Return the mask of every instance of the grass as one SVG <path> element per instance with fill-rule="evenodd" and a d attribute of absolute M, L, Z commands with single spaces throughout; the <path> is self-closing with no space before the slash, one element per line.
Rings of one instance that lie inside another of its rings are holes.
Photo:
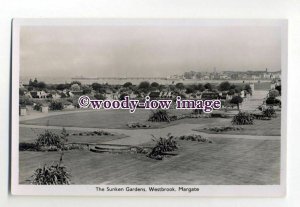
<path fill-rule="evenodd" d="M 280 180 L 280 141 L 276 140 L 219 139 L 213 139 L 213 144 L 203 144 L 196 142 L 190 143 L 190 142 L 178 140 L 179 145 L 178 156 L 170 157 L 160 161 L 150 159 L 141 154 L 113 154 L 105 153 L 101 154 L 88 151 L 66 151 L 64 157 L 64 162 L 72 173 L 72 184 L 154 184 L 203 185 L 232 185 L 241 184 L 254 185 L 279 184 Z M 27 179 L 32 175 L 33 170 L 46 163 L 59 159 L 59 153 L 55 152 L 20 152 L 20 183 L 28 184 Z"/>
<path fill-rule="evenodd" d="M 243 130 L 229 131 L 224 131 L 220 133 L 222 134 L 241 134 L 246 135 L 267 136 L 280 136 L 281 134 L 281 119 L 280 112 L 277 117 L 270 120 L 255 120 L 253 125 L 242 125 Z M 221 124 L 216 123 L 214 124 L 209 124 L 204 127 L 207 128 L 215 127 L 228 126 L 232 126 L 229 119 L 228 123 L 225 122 Z M 204 132 L 210 134 L 215 134 L 218 133 L 207 129 L 199 128 L 195 130 L 197 131 Z"/>
<path fill-rule="evenodd" d="M 111 128 L 120 129 L 129 129 L 127 124 L 133 122 L 137 122 L 149 125 L 153 128 L 161 128 L 178 124 L 183 123 L 192 123 L 216 122 L 217 119 L 212 120 L 197 118 L 199 119 L 192 118 L 188 118 L 174 121 L 170 122 L 155 122 L 147 121 L 149 117 L 152 112 L 148 110 L 138 109 L 135 113 L 130 113 L 126 110 L 121 110 L 93 111 L 78 113 L 65 114 L 46 117 L 30 120 L 25 121 L 21 121 L 20 124 L 37 125 L 42 125 L 44 126 L 48 124 L 51 126 L 79 127 L 96 128 L 102 128 L 113 129 Z M 168 110 L 171 115 L 191 114 L 192 110 Z M 131 129 L 135 131 L 135 128 Z"/>

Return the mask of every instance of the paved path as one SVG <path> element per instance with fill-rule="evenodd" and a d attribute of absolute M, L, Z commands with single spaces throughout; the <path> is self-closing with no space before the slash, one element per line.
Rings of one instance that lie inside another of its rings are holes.
<path fill-rule="evenodd" d="M 194 129 L 205 126 L 205 124 L 180 124 L 171 126 L 157 129 L 134 129 L 136 130 L 128 129 L 107 129 L 95 128 L 73 127 L 63 127 L 67 130 L 76 130 L 89 131 L 102 130 L 107 131 L 113 133 L 124 134 L 129 136 L 124 138 L 104 142 L 104 144 L 110 144 L 133 145 L 139 145 L 147 143 L 151 141 L 154 136 L 158 138 L 162 136 L 166 136 L 169 132 L 170 133 L 175 136 L 179 136 L 191 134 L 200 134 L 206 137 L 211 138 L 230 138 L 247 139 L 270 140 L 280 140 L 280 136 L 265 136 L 243 135 L 217 134 L 206 134 L 208 133 L 194 131 Z M 21 127 L 33 128 L 62 129 L 62 127 L 56 126 L 48 126 L 28 125 L 20 124 L 20 128 Z"/>

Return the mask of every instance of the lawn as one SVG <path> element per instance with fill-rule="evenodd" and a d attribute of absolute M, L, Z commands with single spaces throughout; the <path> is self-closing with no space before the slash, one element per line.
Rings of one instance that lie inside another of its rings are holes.
<path fill-rule="evenodd" d="M 156 184 L 160 185 L 164 184 L 193 185 L 199 184 L 204 185 L 267 185 L 280 183 L 280 141 L 272 140 L 221 139 L 213 139 L 214 144 L 202 144 L 197 142 L 185 141 L 179 141 L 180 147 L 178 156 L 166 158 L 161 161 L 151 159 L 142 154 L 131 154 L 127 153 L 121 154 L 100 153 L 95 153 L 88 151 L 66 151 L 64 157 L 64 163 L 69 169 L 72 175 L 72 184 Z M 27 179 L 33 174 L 34 169 L 44 164 L 59 160 L 60 154 L 57 152 L 20 152 L 20 183 L 24 184 L 28 183 Z"/>
<path fill-rule="evenodd" d="M 238 134 L 262 136 L 280 136 L 281 134 L 281 116 L 279 112 L 277 112 L 278 116 L 275 118 L 270 119 L 272 120 L 254 120 L 254 124 L 252 125 L 237 125 L 238 127 L 242 127 L 243 129 L 244 130 L 221 132 L 221 134 Z M 221 124 L 217 122 L 216 121 L 214 125 L 210 124 L 202 128 L 198 128 L 194 130 L 198 131 L 203 132 L 210 134 L 215 134 L 216 132 L 204 129 L 205 128 L 215 127 L 226 126 L 232 126 L 230 122 Z"/>
<path fill-rule="evenodd" d="M 152 126 L 150 128 L 161 128 L 178 124 L 183 123 L 199 124 L 208 123 L 213 123 L 217 121 L 224 122 L 224 119 L 220 118 L 219 119 L 197 118 L 199 119 L 191 118 L 183 119 L 170 122 L 151 122 L 147 121 L 149 117 L 152 112 L 148 110 L 138 109 L 135 113 L 130 113 L 126 110 L 98 110 L 86 112 L 57 115 L 19 122 L 22 124 L 49 126 L 79 127 L 93 128 L 122 129 L 128 129 L 130 128 L 126 125 L 131 122 L 138 122 L 147 124 Z M 190 114 L 192 110 L 169 110 L 170 114 L 174 115 L 183 114 Z"/>

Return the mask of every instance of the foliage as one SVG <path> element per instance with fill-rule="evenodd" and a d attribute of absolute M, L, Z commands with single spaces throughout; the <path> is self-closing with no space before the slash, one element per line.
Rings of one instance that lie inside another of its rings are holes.
<path fill-rule="evenodd" d="M 193 134 L 191 135 L 184 135 L 179 137 L 180 140 L 193 141 L 195 141 L 205 143 L 212 143 L 212 141 L 207 138 L 205 138 L 200 135 L 197 135 Z"/>
<path fill-rule="evenodd" d="M 157 139 L 153 136 L 154 137 L 153 141 L 156 141 L 156 145 L 154 147 L 148 155 L 148 157 L 152 158 L 153 159 L 162 160 L 165 153 L 166 152 L 168 152 L 173 151 L 178 149 L 178 145 L 176 141 L 175 141 L 173 136 L 170 135 L 172 134 L 168 134 L 166 138 L 161 137 L 158 139 Z"/>
<path fill-rule="evenodd" d="M 105 95 L 98 93 L 94 95 L 95 99 L 98 100 L 105 100 L 106 99 Z"/>
<path fill-rule="evenodd" d="M 68 172 L 67 168 L 61 164 L 61 160 L 59 163 L 55 164 L 54 163 L 49 166 L 47 165 L 45 165 L 36 169 L 32 177 L 31 183 L 35 185 L 69 185 L 71 182 L 71 178 L 70 180 L 71 175 L 70 172 Z"/>
<path fill-rule="evenodd" d="M 160 85 L 156 82 L 152 82 L 151 85 L 151 87 L 156 88 L 160 87 L 158 86 Z"/>
<path fill-rule="evenodd" d="M 183 83 L 178 83 L 174 86 L 178 89 L 181 90 L 185 89 L 185 87 Z"/>
<path fill-rule="evenodd" d="M 21 106 L 32 105 L 33 105 L 33 101 L 28 97 L 24 96 L 21 96 L 19 99 L 19 103 Z"/>
<path fill-rule="evenodd" d="M 227 81 L 220 83 L 218 87 L 219 90 L 222 91 L 228 91 L 229 90 L 231 85 L 229 85 L 231 84 Z"/>
<path fill-rule="evenodd" d="M 275 88 L 279 93 L 280 96 L 281 94 L 281 85 L 277 85 Z"/>
<path fill-rule="evenodd" d="M 38 148 L 43 147 L 47 147 L 54 146 L 58 148 L 61 148 L 64 140 L 59 135 L 48 130 L 45 130 L 45 132 L 38 135 L 38 137 L 35 141 L 35 143 Z"/>
<path fill-rule="evenodd" d="M 128 88 L 132 86 L 133 84 L 131 82 L 127 82 L 123 84 L 123 87 Z"/>
<path fill-rule="evenodd" d="M 41 110 L 42 106 L 42 104 L 40 103 L 36 103 L 33 108 L 34 110 L 39 111 Z"/>
<path fill-rule="evenodd" d="M 97 83 L 92 83 L 92 85 L 91 85 L 93 90 L 97 91 L 98 93 L 103 87 L 101 84 Z"/>
<path fill-rule="evenodd" d="M 62 102 L 58 101 L 51 101 L 49 107 L 50 110 L 62 110 L 64 107 Z"/>
<path fill-rule="evenodd" d="M 210 83 L 206 83 L 204 86 L 204 88 L 208 90 L 209 91 L 213 90 L 212 89 L 212 85 Z"/>
<path fill-rule="evenodd" d="M 197 90 L 201 91 L 202 93 L 205 89 L 205 86 L 204 88 L 203 84 L 199 83 L 197 86 Z"/>
<path fill-rule="evenodd" d="M 273 107 L 269 107 L 265 109 L 262 111 L 262 112 L 265 117 L 269 117 L 269 118 L 277 116 L 276 115 L 276 113 Z"/>
<path fill-rule="evenodd" d="M 266 104 L 269 105 L 281 105 L 281 101 L 277 99 L 274 97 L 268 97 L 266 100 Z"/>
<path fill-rule="evenodd" d="M 269 92 L 269 97 L 275 98 L 280 95 L 279 91 L 275 89 L 271 90 Z"/>
<path fill-rule="evenodd" d="M 214 127 L 208 128 L 204 128 L 204 130 L 208 130 L 213 132 L 217 132 L 217 133 L 221 132 L 234 131 L 238 131 L 244 129 L 240 127 L 230 126 L 222 126 L 220 127 Z"/>
<path fill-rule="evenodd" d="M 252 94 L 252 89 L 250 85 L 248 84 L 247 83 L 244 87 L 244 91 L 245 89 L 251 96 Z"/>
<path fill-rule="evenodd" d="M 243 98 L 239 96 L 235 96 L 231 99 L 230 103 L 238 105 L 237 106 L 237 107 L 239 111 L 239 104 L 243 102 Z"/>
<path fill-rule="evenodd" d="M 39 151 L 39 147 L 35 144 L 37 143 L 26 143 L 23 142 L 19 143 L 19 151 Z"/>
<path fill-rule="evenodd" d="M 148 121 L 157 122 L 170 122 L 171 120 L 171 118 L 169 114 L 166 110 L 160 109 L 159 109 L 155 111 L 152 111 L 152 113 L 149 118 Z"/>
<path fill-rule="evenodd" d="M 61 90 L 61 91 L 69 88 L 69 85 L 67 84 L 58 84 L 56 87 L 57 90 Z"/>
<path fill-rule="evenodd" d="M 234 116 L 232 120 L 232 124 L 237 125 L 252 125 L 254 122 L 254 117 L 250 114 L 246 112 L 239 112 L 238 114 Z"/>
<path fill-rule="evenodd" d="M 138 87 L 142 92 L 147 93 L 149 92 L 150 88 L 150 83 L 148 81 L 144 81 L 140 83 Z"/>

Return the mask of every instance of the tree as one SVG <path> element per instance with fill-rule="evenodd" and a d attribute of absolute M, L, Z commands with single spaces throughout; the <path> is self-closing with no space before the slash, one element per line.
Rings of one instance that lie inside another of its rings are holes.
<path fill-rule="evenodd" d="M 230 103 L 235 104 L 236 104 L 239 111 L 240 111 L 239 107 L 240 103 L 244 102 L 243 101 L 243 98 L 239 96 L 235 96 L 231 99 Z"/>
<path fill-rule="evenodd" d="M 102 85 L 98 83 L 92 83 L 92 85 L 91 85 L 93 89 L 94 90 L 99 92 L 102 87 Z"/>
<path fill-rule="evenodd" d="M 268 97 L 266 100 L 266 104 L 269 105 L 279 105 L 280 106 L 281 105 L 281 101 L 277 99 L 274 97 Z"/>
<path fill-rule="evenodd" d="M 40 89 L 45 89 L 46 88 L 46 84 L 43 82 L 38 82 L 36 87 Z"/>
<path fill-rule="evenodd" d="M 278 85 L 274 88 L 279 91 L 279 95 L 281 95 L 281 85 Z"/>
<path fill-rule="evenodd" d="M 234 89 L 230 89 L 228 93 L 228 95 L 234 95 L 235 94 L 235 90 Z"/>
<path fill-rule="evenodd" d="M 50 101 L 49 109 L 52 110 L 62 110 L 64 107 L 62 102 L 58 101 L 52 101 L 51 103 Z"/>
<path fill-rule="evenodd" d="M 94 95 L 95 99 L 100 100 L 104 100 L 107 98 L 102 94 L 99 93 Z"/>
<path fill-rule="evenodd" d="M 269 97 L 273 97 L 274 98 L 280 95 L 278 90 L 274 89 L 272 90 L 270 90 L 269 93 Z"/>
<path fill-rule="evenodd" d="M 88 86 L 83 86 L 82 88 L 83 94 L 90 94 L 92 92 L 92 88 L 91 88 Z"/>
<path fill-rule="evenodd" d="M 61 91 L 65 89 L 68 89 L 69 88 L 68 84 L 58 84 L 56 87 L 57 90 L 61 90 Z"/>
<path fill-rule="evenodd" d="M 131 82 L 127 82 L 123 84 L 123 87 L 128 88 L 132 86 L 133 84 Z"/>
<path fill-rule="evenodd" d="M 148 93 L 150 89 L 150 83 L 146 81 L 144 81 L 140 83 L 138 87 L 139 89 L 145 93 Z"/>
<path fill-rule="evenodd" d="M 77 84 L 80 86 L 82 85 L 80 81 L 72 81 L 70 84 L 70 85 Z"/>
<path fill-rule="evenodd" d="M 229 85 L 231 84 L 227 81 L 220 83 L 218 88 L 220 92 L 221 91 L 228 91 L 229 90 L 231 85 Z"/>
<path fill-rule="evenodd" d="M 36 87 L 37 87 L 38 81 L 36 77 L 32 83 L 33 85 L 31 86 Z"/>
<path fill-rule="evenodd" d="M 76 83 L 71 85 L 71 90 L 74 91 L 79 91 L 80 89 L 80 88 L 79 84 Z"/>
<path fill-rule="evenodd" d="M 205 86 L 204 88 L 203 84 L 199 83 L 197 87 L 197 89 L 201 92 L 203 92 L 205 90 Z"/>
<path fill-rule="evenodd" d="M 160 85 L 156 82 L 152 82 L 151 85 L 151 87 L 156 88 L 160 87 L 158 86 Z"/>
<path fill-rule="evenodd" d="M 124 100 L 126 95 L 127 96 L 129 95 L 125 93 L 124 93 L 122 93 L 119 98 L 120 100 Z"/>
<path fill-rule="evenodd" d="M 185 87 L 183 83 L 178 83 L 174 86 L 178 89 L 181 90 L 185 89 Z"/>
<path fill-rule="evenodd" d="M 250 85 L 248 84 L 247 83 L 244 87 L 244 91 L 245 89 L 251 96 L 252 94 L 252 89 Z"/>
<path fill-rule="evenodd" d="M 204 88 L 210 91 L 212 90 L 212 85 L 210 83 L 206 83 L 204 86 Z"/>
<path fill-rule="evenodd" d="M 19 94 L 20 96 L 24 96 L 25 94 L 25 93 L 24 89 L 19 88 Z"/>
<path fill-rule="evenodd" d="M 195 93 L 196 89 L 197 88 L 193 85 L 191 85 L 186 88 L 186 93 L 189 94 Z"/>

